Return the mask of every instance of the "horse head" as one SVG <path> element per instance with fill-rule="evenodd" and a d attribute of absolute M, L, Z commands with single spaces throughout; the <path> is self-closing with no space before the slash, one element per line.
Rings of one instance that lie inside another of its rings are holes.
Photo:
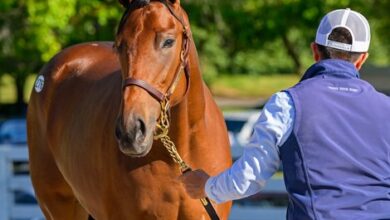
<path fill-rule="evenodd" d="M 116 135 L 120 149 L 124 154 L 134 157 L 143 157 L 151 150 L 157 124 L 162 110 L 161 106 L 165 103 L 172 106 L 179 102 L 187 92 L 189 83 L 187 63 L 190 34 L 188 26 L 188 19 L 185 13 L 181 8 L 179 0 L 160 0 L 156 1 L 140 0 L 119 0 L 126 9 L 118 28 L 115 45 L 121 65 L 123 85 L 122 102 L 116 126 Z M 184 71 L 187 77 L 180 77 Z"/>

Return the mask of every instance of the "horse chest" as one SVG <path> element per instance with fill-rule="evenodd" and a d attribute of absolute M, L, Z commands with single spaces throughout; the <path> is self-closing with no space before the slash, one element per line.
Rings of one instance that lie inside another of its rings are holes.
<path fill-rule="evenodd" d="M 153 201 L 163 200 L 167 202 L 176 201 L 179 199 L 181 186 L 177 178 L 180 174 L 175 170 L 168 166 L 162 161 L 155 161 L 146 165 L 133 170 L 128 173 L 128 184 L 134 191 L 135 199 L 139 199 L 148 198 Z"/>
<path fill-rule="evenodd" d="M 142 219 L 187 219 L 185 218 L 181 218 L 180 210 L 183 205 L 183 192 L 180 184 L 176 179 L 176 174 L 171 170 L 167 170 L 163 169 L 159 166 L 155 167 L 161 162 L 157 162 L 135 169 L 128 173 L 126 185 L 122 192 L 117 192 L 119 197 L 114 200 L 118 201 L 122 198 L 122 204 L 127 204 L 133 216 L 142 216 Z"/>

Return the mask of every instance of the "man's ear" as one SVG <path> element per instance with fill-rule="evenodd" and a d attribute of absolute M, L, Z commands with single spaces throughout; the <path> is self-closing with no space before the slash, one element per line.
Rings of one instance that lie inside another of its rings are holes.
<path fill-rule="evenodd" d="M 311 47 L 313 58 L 317 63 L 321 58 L 319 53 L 317 44 L 314 42 L 312 42 L 311 45 Z"/>
<path fill-rule="evenodd" d="M 360 70 L 363 64 L 364 64 L 367 59 L 369 55 L 366 51 L 366 53 L 362 53 L 356 62 L 354 62 L 355 66 L 358 69 L 356 70 Z"/>

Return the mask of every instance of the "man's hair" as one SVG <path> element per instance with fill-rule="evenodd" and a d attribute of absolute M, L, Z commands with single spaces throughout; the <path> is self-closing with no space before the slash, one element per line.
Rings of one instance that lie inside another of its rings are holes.
<path fill-rule="evenodd" d="M 357 60 L 362 53 L 358 52 L 350 52 L 328 47 L 321 45 L 317 44 L 319 52 L 323 60 L 324 59 L 340 59 L 348 61 L 354 63 L 352 62 L 358 61 Z M 338 27 L 333 30 L 328 39 L 334 41 L 342 43 L 351 44 L 352 44 L 352 36 L 348 29 L 342 27 Z"/>

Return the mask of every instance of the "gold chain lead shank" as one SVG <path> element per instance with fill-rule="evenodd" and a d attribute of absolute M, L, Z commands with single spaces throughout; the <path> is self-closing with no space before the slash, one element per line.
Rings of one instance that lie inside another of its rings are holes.
<path fill-rule="evenodd" d="M 180 156 L 173 141 L 172 141 L 168 135 L 170 125 L 169 120 L 168 114 L 169 106 L 169 101 L 166 97 L 160 104 L 161 106 L 161 110 L 160 117 L 157 124 L 157 128 L 154 134 L 154 139 L 156 140 L 160 139 L 163 145 L 169 153 L 174 162 L 178 164 L 182 173 L 187 172 L 185 171 L 190 171 L 191 169 Z M 201 201 L 204 206 L 208 205 L 207 199 L 203 198 L 202 197 Z"/>

